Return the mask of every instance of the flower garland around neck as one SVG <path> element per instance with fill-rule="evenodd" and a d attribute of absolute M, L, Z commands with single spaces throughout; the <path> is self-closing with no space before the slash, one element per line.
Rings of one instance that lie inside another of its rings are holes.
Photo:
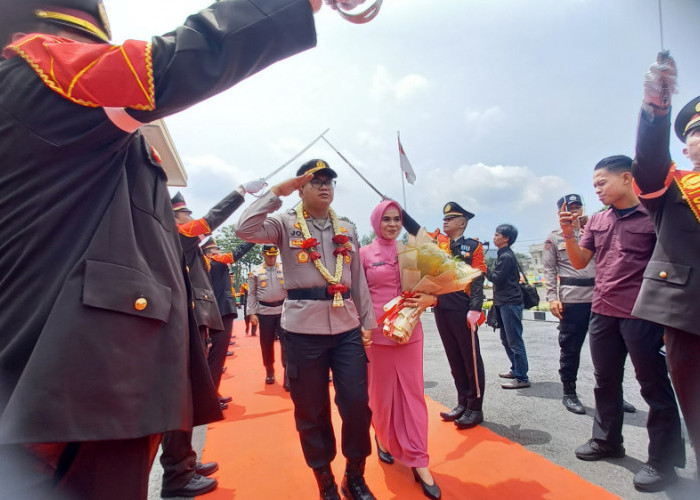
<path fill-rule="evenodd" d="M 317 250 L 319 243 L 315 238 L 312 238 L 306 220 L 310 216 L 300 203 L 295 209 L 297 221 L 301 229 L 304 240 L 301 247 L 308 253 L 309 258 L 329 285 L 326 292 L 333 297 L 332 307 L 343 307 L 344 305 L 342 294 L 348 291 L 348 287 L 342 284 L 341 281 L 343 270 L 343 259 L 347 256 L 351 246 L 347 235 L 341 234 L 339 221 L 333 209 L 329 209 L 329 213 L 333 229 L 334 235 L 332 241 L 336 244 L 336 248 L 333 253 L 336 258 L 335 274 L 331 275 L 321 261 L 321 255 Z"/>

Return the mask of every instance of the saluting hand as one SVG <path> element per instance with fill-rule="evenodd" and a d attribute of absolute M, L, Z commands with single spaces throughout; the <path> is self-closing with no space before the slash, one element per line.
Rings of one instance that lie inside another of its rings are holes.
<path fill-rule="evenodd" d="M 296 191 L 304 185 L 312 180 L 314 175 L 313 173 L 306 173 L 300 176 L 288 179 L 272 187 L 270 192 L 279 197 L 288 196 Z"/>

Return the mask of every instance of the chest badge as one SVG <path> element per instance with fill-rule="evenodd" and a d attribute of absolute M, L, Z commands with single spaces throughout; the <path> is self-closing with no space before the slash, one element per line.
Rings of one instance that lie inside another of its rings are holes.
<path fill-rule="evenodd" d="M 296 254 L 297 261 L 300 263 L 307 263 L 309 260 L 309 255 L 306 251 L 302 250 Z"/>

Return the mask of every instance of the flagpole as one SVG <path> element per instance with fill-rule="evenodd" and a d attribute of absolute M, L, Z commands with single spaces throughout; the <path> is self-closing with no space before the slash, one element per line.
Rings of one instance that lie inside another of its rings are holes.
<path fill-rule="evenodd" d="M 404 202 L 403 206 L 404 210 L 408 209 L 406 200 L 405 183 L 405 174 L 403 170 L 401 170 L 402 187 L 403 195 L 403 202 Z M 399 144 L 400 142 L 400 133 L 401 132 L 397 131 L 397 137 Z"/>

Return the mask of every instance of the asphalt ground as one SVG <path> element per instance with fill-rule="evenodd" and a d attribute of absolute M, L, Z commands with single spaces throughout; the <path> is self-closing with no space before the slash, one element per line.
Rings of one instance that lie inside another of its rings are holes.
<path fill-rule="evenodd" d="M 625 398 L 637 408 L 637 413 L 626 414 L 623 432 L 627 456 L 621 459 L 608 459 L 596 462 L 587 462 L 576 459 L 573 450 L 590 439 L 594 410 L 593 388 L 594 384 L 593 370 L 587 341 L 583 347 L 577 385 L 579 396 L 586 409 L 586 415 L 577 415 L 567 411 L 561 403 L 562 389 L 558 374 L 559 349 L 557 323 L 549 321 L 523 320 L 524 338 L 528 356 L 531 388 L 507 391 L 501 388 L 498 373 L 509 369 L 509 362 L 499 338 L 499 332 L 487 327 L 480 330 L 479 334 L 486 375 L 483 425 L 492 431 L 532 451 L 625 499 L 648 499 L 699 500 L 700 496 L 696 475 L 697 465 L 690 445 L 686 444 L 687 465 L 685 469 L 678 469 L 679 481 L 662 493 L 643 493 L 635 491 L 632 481 L 633 475 L 647 459 L 648 438 L 645 425 L 649 409 L 640 394 L 631 362 L 627 362 L 623 387 Z M 456 393 L 443 347 L 431 311 L 423 314 L 425 338 L 424 349 L 424 372 L 426 395 L 450 409 L 456 402 Z M 151 475 L 150 500 L 160 499 L 160 481 L 162 470 L 156 458 Z M 194 447 L 201 451 L 205 437 L 205 428 L 195 429 Z M 280 498 L 293 498 L 286 492 L 280 492 Z"/>
<path fill-rule="evenodd" d="M 678 469 L 680 480 L 662 493 L 642 493 L 635 490 L 632 482 L 633 476 L 647 459 L 648 434 L 645 427 L 648 414 L 648 407 L 641 396 L 631 362 L 627 360 L 623 389 L 625 399 L 637 408 L 637 413 L 625 414 L 623 432 L 627 456 L 621 459 L 608 459 L 596 462 L 586 462 L 575 458 L 574 449 L 588 440 L 591 436 L 595 403 L 593 393 L 595 383 L 588 342 L 583 346 L 576 390 L 586 410 L 586 415 L 577 415 L 566 410 L 561 401 L 562 389 L 558 374 L 559 354 L 557 322 L 523 320 L 524 336 L 529 365 L 530 389 L 503 390 L 497 373 L 507 371 L 510 366 L 498 332 L 489 327 L 481 328 L 479 334 L 486 375 L 486 387 L 484 393 L 484 426 L 498 434 L 522 445 L 532 451 L 625 499 L 667 499 L 700 500 L 700 491 L 695 478 L 697 467 L 693 451 L 688 442 L 685 428 L 687 464 L 685 469 Z M 426 395 L 450 408 L 456 405 L 456 393 L 447 360 L 431 313 L 424 313 L 423 320 L 425 336 L 424 359 L 424 371 Z"/>

